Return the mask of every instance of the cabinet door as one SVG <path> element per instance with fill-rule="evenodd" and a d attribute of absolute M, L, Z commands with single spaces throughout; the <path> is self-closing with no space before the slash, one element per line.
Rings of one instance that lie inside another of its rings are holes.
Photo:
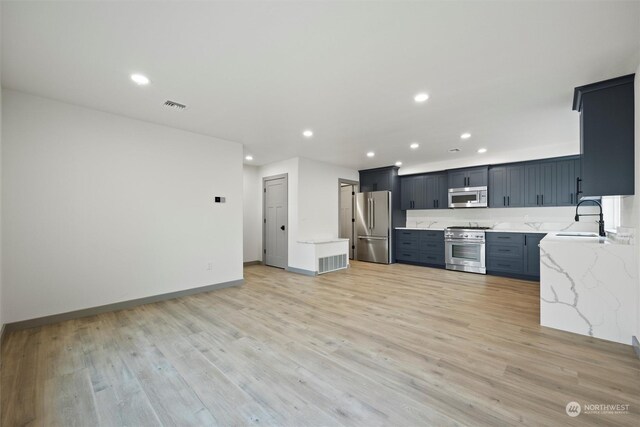
<path fill-rule="evenodd" d="M 478 168 L 468 169 L 466 173 L 467 177 L 467 187 L 473 187 L 488 186 L 488 167 L 482 167 Z"/>
<path fill-rule="evenodd" d="M 507 207 L 507 202 L 506 198 L 507 194 L 507 167 L 495 167 L 490 169 L 489 174 L 489 207 L 495 208 L 498 207 Z"/>
<path fill-rule="evenodd" d="M 506 185 L 507 207 L 523 207 L 525 200 L 525 175 L 524 166 L 520 165 L 506 167 Z"/>
<path fill-rule="evenodd" d="M 540 177 L 540 165 L 536 163 L 534 164 L 526 164 L 524 168 L 525 168 L 525 206 L 539 206 L 540 200 L 539 185 Z"/>
<path fill-rule="evenodd" d="M 575 160 L 574 161 L 574 177 L 573 182 L 574 200 L 574 204 L 578 204 L 577 203 L 580 199 L 581 195 L 579 192 L 579 188 L 578 179 L 581 179 L 581 159 L 579 158 Z"/>
<path fill-rule="evenodd" d="M 556 163 L 556 205 L 561 206 L 570 206 L 576 204 L 575 196 L 576 186 L 575 160 L 569 159 L 571 160 L 561 160 Z"/>
<path fill-rule="evenodd" d="M 414 189 L 414 177 L 403 177 L 400 181 L 400 187 L 401 191 L 400 198 L 401 210 L 405 210 L 412 209 L 412 205 Z"/>
<path fill-rule="evenodd" d="M 540 254 L 539 243 L 546 234 L 536 233 L 527 233 L 525 236 L 525 242 L 524 259 L 525 263 L 524 270 L 524 274 L 531 276 L 540 276 Z"/>
<path fill-rule="evenodd" d="M 414 177 L 414 204 L 413 209 L 426 209 L 431 208 L 431 204 L 427 201 L 427 177 L 423 175 Z"/>
<path fill-rule="evenodd" d="M 633 76 L 629 82 L 622 84 L 613 84 L 609 87 L 582 93 L 581 120 L 582 189 L 585 196 L 634 195 L 634 91 Z"/>
<path fill-rule="evenodd" d="M 461 188 L 466 187 L 466 180 L 467 176 L 466 174 L 466 170 L 459 170 L 457 171 L 453 171 L 448 173 L 448 184 L 449 188 Z"/>
<path fill-rule="evenodd" d="M 540 199 L 539 206 L 552 206 L 556 205 L 556 162 L 546 162 L 540 164 L 539 185 Z"/>
<path fill-rule="evenodd" d="M 438 174 L 436 181 L 436 189 L 437 193 L 436 202 L 436 209 L 448 209 L 448 178 L 446 174 Z"/>
<path fill-rule="evenodd" d="M 367 192 L 374 191 L 374 184 L 375 178 L 373 173 L 360 173 L 360 192 Z"/>

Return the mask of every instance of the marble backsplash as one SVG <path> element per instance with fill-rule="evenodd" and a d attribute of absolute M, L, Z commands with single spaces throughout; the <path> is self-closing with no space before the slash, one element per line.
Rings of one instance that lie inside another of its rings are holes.
<path fill-rule="evenodd" d="M 597 216 L 582 217 L 578 223 L 574 221 L 575 207 L 544 207 L 542 208 L 514 208 L 498 209 L 494 208 L 488 209 L 482 208 L 439 210 L 407 210 L 406 227 L 415 228 L 426 228 L 441 229 L 451 226 L 469 225 L 490 227 L 496 230 L 541 231 L 579 231 L 598 232 Z M 582 206 L 579 212 L 589 214 L 598 213 L 598 208 L 589 206 Z"/>

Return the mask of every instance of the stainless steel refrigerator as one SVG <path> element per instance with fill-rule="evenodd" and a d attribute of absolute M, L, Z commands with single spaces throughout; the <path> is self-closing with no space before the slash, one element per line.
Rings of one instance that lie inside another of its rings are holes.
<path fill-rule="evenodd" d="M 356 260 L 388 264 L 391 263 L 391 238 L 392 234 L 391 225 L 391 191 L 375 191 L 371 192 L 357 193 L 356 198 Z"/>

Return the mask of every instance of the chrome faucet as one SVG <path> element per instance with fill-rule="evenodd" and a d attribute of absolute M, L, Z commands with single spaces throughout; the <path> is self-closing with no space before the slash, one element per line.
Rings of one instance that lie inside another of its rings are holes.
<path fill-rule="evenodd" d="M 606 235 L 604 225 L 603 212 L 601 203 L 596 200 L 592 199 L 587 199 L 579 202 L 576 206 L 576 213 L 574 218 L 576 222 L 580 222 L 579 221 L 580 216 L 594 216 L 599 215 L 599 221 L 596 222 L 599 224 L 599 236 L 605 237 Z M 590 202 L 594 203 L 598 206 L 600 211 L 599 214 L 578 214 L 578 209 L 584 202 Z"/>

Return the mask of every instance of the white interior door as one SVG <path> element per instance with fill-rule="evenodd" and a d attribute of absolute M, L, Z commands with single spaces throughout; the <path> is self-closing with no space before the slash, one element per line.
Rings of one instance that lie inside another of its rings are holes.
<path fill-rule="evenodd" d="M 283 177 L 265 178 L 264 183 L 264 240 L 264 261 L 266 265 L 282 268 L 286 268 L 288 262 L 287 258 L 288 250 L 288 217 L 287 176 Z"/>

